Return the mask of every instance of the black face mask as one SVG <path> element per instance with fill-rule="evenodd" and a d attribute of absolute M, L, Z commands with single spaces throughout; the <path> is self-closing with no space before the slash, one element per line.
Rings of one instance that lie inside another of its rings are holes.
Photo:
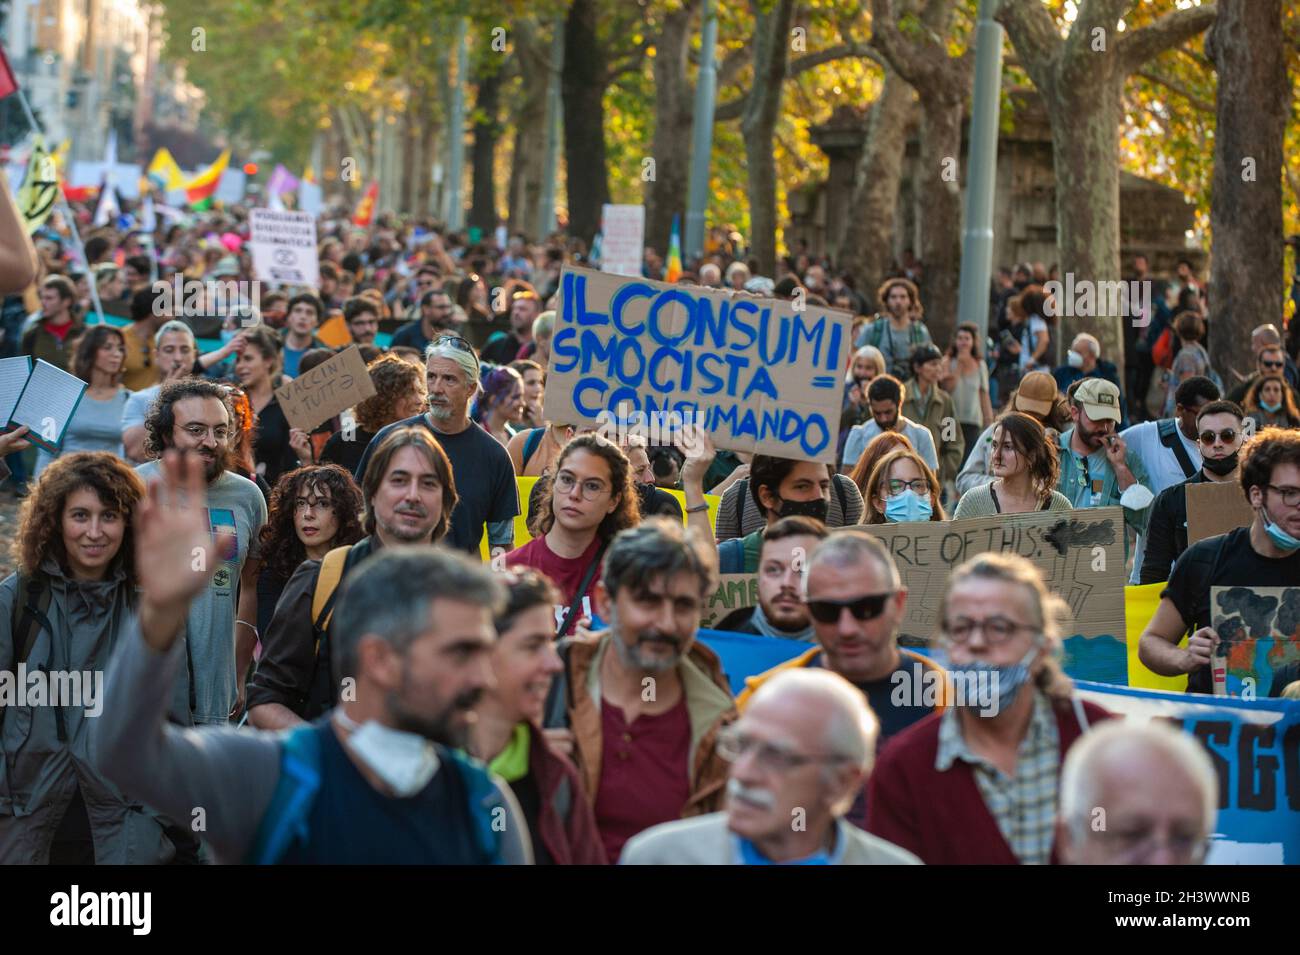
<path fill-rule="evenodd" d="M 639 498 L 640 508 L 642 515 L 647 515 L 651 513 L 651 504 L 654 498 L 656 486 L 653 482 L 637 482 L 636 487 Z"/>
<path fill-rule="evenodd" d="M 796 501 L 781 499 L 781 505 L 778 511 L 778 516 L 782 518 L 793 516 L 804 516 L 814 518 L 824 523 L 827 521 L 828 509 L 828 502 L 822 497 L 807 501 Z"/>
<path fill-rule="evenodd" d="M 1235 451 L 1227 457 L 1220 459 L 1211 459 L 1207 457 L 1203 457 L 1203 465 L 1204 469 L 1218 476 L 1224 476 L 1232 472 L 1238 465 L 1239 451 Z"/>

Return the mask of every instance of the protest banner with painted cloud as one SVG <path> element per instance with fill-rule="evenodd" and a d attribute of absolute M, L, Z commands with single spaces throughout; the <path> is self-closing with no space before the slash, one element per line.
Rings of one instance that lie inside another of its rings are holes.
<path fill-rule="evenodd" d="M 1224 645 L 1227 664 L 1226 695 L 1249 698 L 1270 695 L 1276 671 L 1300 661 L 1300 584 L 1294 587 L 1272 587 L 1216 586 L 1211 588 L 1211 623 Z"/>
<path fill-rule="evenodd" d="M 548 421 L 599 426 L 621 421 L 654 429 L 656 417 L 703 428 L 718 448 L 834 463 L 842 399 L 842 381 L 850 350 L 851 316 L 836 310 L 720 290 L 626 278 L 585 269 L 566 268 L 562 273 L 543 415 Z"/>

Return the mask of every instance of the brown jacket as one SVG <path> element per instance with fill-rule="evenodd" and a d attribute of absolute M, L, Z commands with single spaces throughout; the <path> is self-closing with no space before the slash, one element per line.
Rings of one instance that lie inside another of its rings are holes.
<path fill-rule="evenodd" d="M 691 728 L 691 748 L 688 759 L 691 770 L 691 794 L 682 812 L 683 818 L 721 810 L 729 766 L 716 752 L 715 745 L 719 731 L 737 718 L 738 714 L 718 658 L 709 648 L 696 640 L 677 668 L 682 681 Z M 574 760 L 583 778 L 587 796 L 594 804 L 601 775 L 602 737 L 600 665 L 613 637 L 606 632 L 573 638 L 568 654 L 568 677 L 572 701 L 569 711 L 569 723 L 575 737 Z"/>

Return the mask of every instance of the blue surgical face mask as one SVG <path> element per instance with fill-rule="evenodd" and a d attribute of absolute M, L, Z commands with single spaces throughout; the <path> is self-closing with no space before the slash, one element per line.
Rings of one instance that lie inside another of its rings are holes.
<path fill-rule="evenodd" d="M 997 698 L 979 702 L 987 708 L 981 710 L 981 715 L 992 716 L 1006 711 L 1015 700 L 1021 690 L 1030 680 L 1030 668 L 1040 649 L 1036 645 L 1018 662 L 1004 666 L 994 665 L 982 660 L 974 660 L 965 664 L 947 664 L 947 670 L 957 680 L 970 680 L 966 686 L 980 686 L 982 674 L 989 674 L 982 679 L 989 682 L 996 690 Z"/>
<path fill-rule="evenodd" d="M 1258 402 L 1263 409 L 1270 413 L 1277 413 L 1281 407 L 1281 403 L 1271 403 L 1262 401 Z"/>
<path fill-rule="evenodd" d="M 1277 548 L 1286 552 L 1292 553 L 1300 549 L 1300 539 L 1291 535 L 1278 525 L 1273 523 L 1266 512 L 1261 509 L 1266 534 Z"/>
<path fill-rule="evenodd" d="M 901 523 L 925 521 L 929 520 L 932 514 L 932 505 L 928 496 L 923 497 L 908 487 L 903 491 L 887 498 L 885 513 L 887 522 Z"/>

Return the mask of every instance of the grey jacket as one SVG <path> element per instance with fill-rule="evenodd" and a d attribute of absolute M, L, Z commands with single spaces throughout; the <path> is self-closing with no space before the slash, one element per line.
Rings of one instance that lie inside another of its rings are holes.
<path fill-rule="evenodd" d="M 736 844 L 727 827 L 727 817 L 725 811 L 657 825 L 635 836 L 625 846 L 619 863 L 628 865 L 723 865 L 738 864 Z M 845 865 L 881 865 L 922 864 L 920 859 L 908 851 L 841 820 L 838 824 L 839 838 L 848 840 L 838 864 Z"/>
<path fill-rule="evenodd" d="M 104 582 L 88 583 L 71 580 L 52 559 L 42 567 L 50 581 L 50 603 L 46 615 L 54 633 L 41 626 L 22 671 L 15 665 L 16 635 L 11 632 L 14 606 L 27 606 L 28 595 L 20 593 L 17 574 L 0 581 L 0 667 L 15 705 L 6 706 L 2 732 L 3 763 L 0 767 L 0 864 L 47 864 L 54 836 L 79 786 L 90 823 L 97 864 L 164 863 L 176 854 L 157 813 L 126 797 L 94 767 L 90 753 L 92 729 L 104 712 L 104 674 L 129 612 L 130 588 L 120 568 Z M 26 690 L 35 690 L 34 673 L 38 669 L 60 672 L 67 679 L 49 680 L 50 698 L 31 704 Z M 21 691 L 17 686 L 19 674 L 26 674 Z"/>
<path fill-rule="evenodd" d="M 136 618 L 129 618 L 108 674 L 104 715 L 97 721 L 93 742 L 96 765 L 124 791 L 187 823 L 203 819 L 203 836 L 218 863 L 240 863 L 246 858 L 277 786 L 281 771 L 281 747 L 284 734 L 223 727 L 179 728 L 164 722 L 165 700 L 157 688 L 169 685 L 185 662 L 182 640 L 164 654 L 151 650 L 143 641 Z M 506 785 L 498 780 L 498 790 L 509 815 L 504 828 L 503 859 L 512 864 L 531 864 L 531 844 L 523 814 Z"/>

